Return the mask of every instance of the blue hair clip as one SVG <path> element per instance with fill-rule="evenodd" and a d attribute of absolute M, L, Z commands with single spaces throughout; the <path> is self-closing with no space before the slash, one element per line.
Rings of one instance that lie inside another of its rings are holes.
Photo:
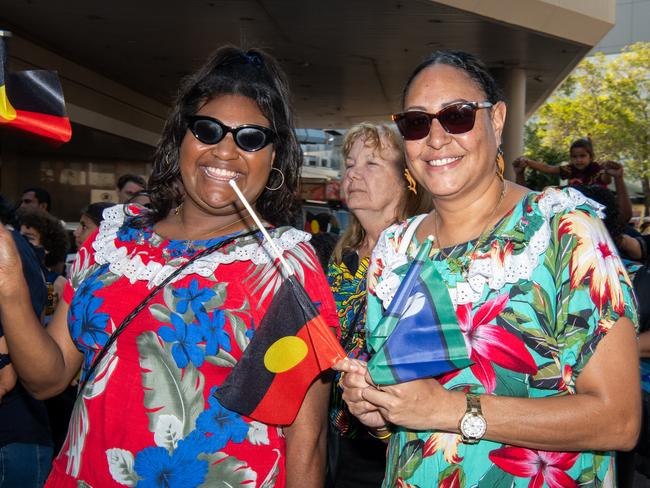
<path fill-rule="evenodd" d="M 262 58 L 256 53 L 252 51 L 248 51 L 248 52 L 244 54 L 244 56 L 249 63 L 257 67 L 257 68 L 261 68 L 264 64 Z"/>

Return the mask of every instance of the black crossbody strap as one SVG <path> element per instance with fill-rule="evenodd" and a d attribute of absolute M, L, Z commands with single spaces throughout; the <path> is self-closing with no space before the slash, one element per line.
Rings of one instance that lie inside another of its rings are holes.
<path fill-rule="evenodd" d="M 91 379 L 99 364 L 118 337 L 126 328 L 131 321 L 138 315 L 159 292 L 185 269 L 199 258 L 216 251 L 233 243 L 237 240 L 254 235 L 259 231 L 256 229 L 210 246 L 190 258 L 166 278 L 158 285 L 124 318 L 120 324 L 110 336 L 105 344 L 96 356 L 88 371 L 85 381 L 79 386 L 78 393 L 78 397 L 82 395 L 83 390 Z"/>

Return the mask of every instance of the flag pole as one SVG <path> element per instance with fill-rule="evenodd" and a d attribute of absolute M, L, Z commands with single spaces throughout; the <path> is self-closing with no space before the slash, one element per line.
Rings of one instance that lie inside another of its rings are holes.
<path fill-rule="evenodd" d="M 233 189 L 244 206 L 251 216 L 271 247 L 275 255 L 280 261 L 284 269 L 287 278 L 295 274 L 292 268 L 284 258 L 282 253 L 273 240 L 257 215 L 241 191 L 238 187 L 234 178 L 229 180 L 229 184 Z"/>

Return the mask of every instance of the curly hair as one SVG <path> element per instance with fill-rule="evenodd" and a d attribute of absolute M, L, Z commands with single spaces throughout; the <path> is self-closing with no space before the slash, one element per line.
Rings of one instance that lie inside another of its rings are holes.
<path fill-rule="evenodd" d="M 278 171 L 272 171 L 266 186 L 274 188 L 282 184 L 281 188 L 275 191 L 265 189 L 256 202 L 256 208 L 261 216 L 273 225 L 284 225 L 291 221 L 290 209 L 294 201 L 302 158 L 302 153 L 294 132 L 292 111 L 287 77 L 275 59 L 258 49 L 243 50 L 234 46 L 225 46 L 216 50 L 199 70 L 185 79 L 181 86 L 164 128 L 154 156 L 153 169 L 148 186 L 150 194 L 152 211 L 146 219 L 155 222 L 165 218 L 171 209 L 182 202 L 184 190 L 180 172 L 179 149 L 188 127 L 187 117 L 195 114 L 204 103 L 220 95 L 239 95 L 247 97 L 255 101 L 261 112 L 269 121 L 276 135 L 274 142 L 275 156 L 273 167 L 284 173 L 284 185 Z"/>
<path fill-rule="evenodd" d="M 478 86 L 486 94 L 486 100 L 494 104 L 500 101 L 506 101 L 503 93 L 483 62 L 473 55 L 462 51 L 444 50 L 442 51 L 436 51 L 430 55 L 415 68 L 405 85 L 402 95 L 402 105 L 404 105 L 405 99 L 411 84 L 420 72 L 429 67 L 440 64 L 450 66 L 464 71 Z"/>
<path fill-rule="evenodd" d="M 60 221 L 55 217 L 41 209 L 25 208 L 19 208 L 16 213 L 19 224 L 35 229 L 40 235 L 41 246 L 46 250 L 44 265 L 47 267 L 52 267 L 64 261 L 66 256 L 69 245 L 68 234 Z"/>

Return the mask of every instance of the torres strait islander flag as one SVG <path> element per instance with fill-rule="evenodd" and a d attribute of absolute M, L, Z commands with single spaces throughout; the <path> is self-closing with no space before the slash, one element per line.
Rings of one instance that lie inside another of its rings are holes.
<path fill-rule="evenodd" d="M 286 278 L 274 297 L 251 341 L 240 359 L 215 395 L 224 407 L 263 423 L 278 425 L 289 425 L 294 421 L 309 387 L 319 374 L 328 369 L 339 360 L 344 358 L 345 354 L 336 337 L 319 313 L 304 289 L 293 274 Z"/>
<path fill-rule="evenodd" d="M 0 127 L 5 126 L 26 132 L 55 143 L 63 143 L 69 141 L 71 137 L 71 125 L 66 113 L 62 89 L 58 76 L 55 72 L 43 70 L 30 70 L 11 73 L 6 72 L 7 59 L 6 38 L 0 34 Z"/>
<path fill-rule="evenodd" d="M 456 314 L 445 284 L 429 257 L 433 239 L 429 238 L 424 241 L 414 260 L 411 264 L 387 310 L 372 333 L 367 339 L 372 356 L 368 363 L 368 371 L 376 385 L 396 384 L 422 378 L 433 377 L 469 366 L 472 362 L 469 358 L 466 344 L 459 326 Z"/>

